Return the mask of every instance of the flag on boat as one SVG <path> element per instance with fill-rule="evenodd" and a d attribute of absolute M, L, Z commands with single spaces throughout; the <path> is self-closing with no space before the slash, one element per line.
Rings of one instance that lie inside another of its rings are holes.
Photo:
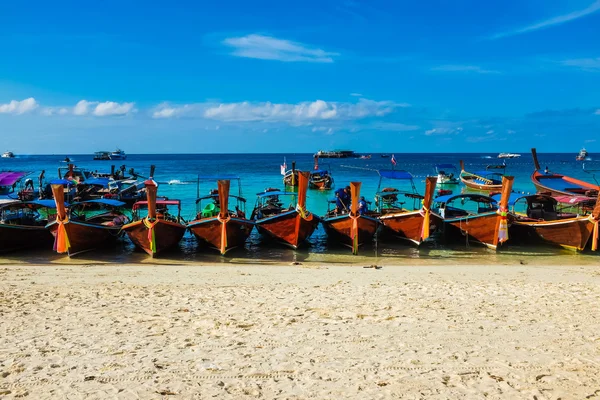
<path fill-rule="evenodd" d="M 393 165 L 396 166 L 397 164 L 396 160 L 394 155 L 392 155 L 390 160 Z"/>
<path fill-rule="evenodd" d="M 287 168 L 286 161 L 284 157 L 284 161 L 283 165 L 280 165 L 280 171 L 281 175 L 285 176 Z"/>

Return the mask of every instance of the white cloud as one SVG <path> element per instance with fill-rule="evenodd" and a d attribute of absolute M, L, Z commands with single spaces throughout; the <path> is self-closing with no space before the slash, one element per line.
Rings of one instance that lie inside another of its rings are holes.
<path fill-rule="evenodd" d="M 489 135 L 490 135 L 494 134 L 494 130 L 489 130 L 485 133 Z"/>
<path fill-rule="evenodd" d="M 499 74 L 501 71 L 485 69 L 479 66 L 473 65 L 442 65 L 435 67 L 431 68 L 432 71 L 454 72 L 476 73 L 481 74 Z"/>
<path fill-rule="evenodd" d="M 561 61 L 561 64 L 567 66 L 571 67 L 575 67 L 585 71 L 594 72 L 600 72 L 600 57 L 596 58 L 592 58 L 570 59 Z"/>
<path fill-rule="evenodd" d="M 513 36 L 542 29 L 572 21 L 596 12 L 600 10 L 600 0 L 596 0 L 591 5 L 584 9 L 561 15 L 527 26 L 517 29 L 496 34 L 490 37 L 490 39 L 497 39 L 505 37 Z"/>
<path fill-rule="evenodd" d="M 313 48 L 305 44 L 301 43 L 258 34 L 250 34 L 250 35 L 239 37 L 228 38 L 223 41 L 224 45 L 233 48 L 231 55 L 241 57 L 268 60 L 274 60 L 286 62 L 301 62 L 330 63 L 334 63 L 334 57 L 339 56 L 339 53 L 332 52 L 328 52 L 318 48 Z"/>
<path fill-rule="evenodd" d="M 118 103 L 110 101 L 106 101 L 98 104 L 94 110 L 94 115 L 99 116 L 127 115 L 131 112 L 134 112 L 134 103 L 132 102 Z"/>
<path fill-rule="evenodd" d="M 331 135 L 334 133 L 334 129 L 330 127 L 314 127 L 313 129 L 312 127 L 312 132 L 324 132 L 326 136 L 327 135 Z"/>
<path fill-rule="evenodd" d="M 310 102 L 303 102 L 294 104 L 265 102 L 261 103 L 242 102 L 238 103 L 224 103 L 206 107 L 202 115 L 206 118 L 227 121 L 254 121 L 277 122 L 287 122 L 295 124 L 303 124 L 317 120 L 345 120 L 360 119 L 368 117 L 379 117 L 387 115 L 399 107 L 408 107 L 408 104 L 399 104 L 388 101 L 377 101 L 365 99 L 361 99 L 356 103 L 327 102 L 322 100 Z"/>
<path fill-rule="evenodd" d="M 515 130 L 509 129 L 505 132 L 507 132 L 507 134 L 515 134 L 516 132 Z"/>
<path fill-rule="evenodd" d="M 79 116 L 88 114 L 90 106 L 96 103 L 90 102 L 89 102 L 85 100 L 82 100 L 77 103 L 73 109 L 73 114 Z"/>
<path fill-rule="evenodd" d="M 583 142 L 587 143 L 593 143 L 597 141 L 596 139 L 588 139 Z"/>
<path fill-rule="evenodd" d="M 36 109 L 39 105 L 36 100 L 32 97 L 19 101 L 17 100 L 13 100 L 8 103 L 4 104 L 0 104 L 0 113 L 13 114 L 18 115 L 30 112 Z"/>
<path fill-rule="evenodd" d="M 428 130 L 426 130 L 425 133 L 426 136 L 437 135 L 444 135 L 457 134 L 462 132 L 464 128 L 460 127 L 437 127 L 439 128 L 435 128 Z"/>
<path fill-rule="evenodd" d="M 102 102 L 91 102 L 86 100 L 82 100 L 77 103 L 73 109 L 73 114 L 79 116 L 87 115 L 91 113 L 96 116 L 123 116 L 136 111 L 134 108 L 135 103 L 131 102 L 119 103 L 110 101 Z"/>

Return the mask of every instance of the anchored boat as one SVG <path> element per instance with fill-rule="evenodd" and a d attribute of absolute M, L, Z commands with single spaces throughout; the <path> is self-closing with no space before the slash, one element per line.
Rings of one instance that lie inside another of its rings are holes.
<path fill-rule="evenodd" d="M 246 218 L 245 208 L 246 204 L 246 199 L 242 197 L 241 188 L 241 181 L 239 177 L 198 177 L 198 197 L 196 201 L 197 214 L 195 220 L 188 223 L 188 228 L 201 243 L 206 244 L 210 247 L 219 251 L 222 255 L 234 248 L 243 247 L 253 228 L 254 222 Z M 218 190 L 211 189 L 209 195 L 200 197 L 199 193 L 200 181 L 212 181 L 217 180 Z M 237 181 L 238 185 L 238 195 L 230 195 L 230 184 L 232 180 Z M 230 210 L 230 204 L 235 202 L 235 208 Z"/>
<path fill-rule="evenodd" d="M 483 191 L 500 191 L 502 188 L 502 178 L 505 172 L 505 165 L 491 165 L 486 167 L 486 170 L 477 171 L 473 173 L 465 171 L 463 159 L 460 163 L 461 170 L 460 179 L 464 185 L 472 189 Z"/>
<path fill-rule="evenodd" d="M 263 235 L 285 245 L 296 249 L 307 241 L 319 224 L 319 218 L 306 209 L 306 200 L 309 176 L 309 172 L 298 172 L 298 193 L 291 192 L 269 191 L 259 193 L 255 209 L 253 210 L 252 217 L 255 220 L 258 231 Z M 292 200 L 287 205 L 282 202 L 281 197 Z"/>
<path fill-rule="evenodd" d="M 49 219 L 54 219 L 55 215 L 49 211 L 55 208 L 55 202 L 52 200 L 39 200 L 27 202 L 14 201 L 0 205 L 0 253 L 8 252 L 30 248 L 37 248 L 50 247 L 52 242 L 52 236 L 46 228 Z"/>

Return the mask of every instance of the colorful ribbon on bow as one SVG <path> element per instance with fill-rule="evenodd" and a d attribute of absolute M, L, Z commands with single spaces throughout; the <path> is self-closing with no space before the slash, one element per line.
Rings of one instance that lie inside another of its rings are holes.
<path fill-rule="evenodd" d="M 421 241 L 423 241 L 429 237 L 430 235 L 430 209 L 424 205 L 424 201 L 422 201 L 423 206 L 421 210 L 421 214 L 424 218 L 423 219 L 421 235 Z"/>
<path fill-rule="evenodd" d="M 220 249 L 221 255 L 224 255 L 226 251 L 227 247 L 227 228 L 226 230 L 227 224 L 231 218 L 232 217 L 228 214 L 227 218 L 223 219 L 219 216 L 217 216 L 217 220 L 221 223 L 221 240 Z"/>
<path fill-rule="evenodd" d="M 350 214 L 349 217 L 352 221 L 351 235 L 352 243 L 352 250 L 354 255 L 358 254 L 359 241 L 358 228 L 358 221 L 359 215 L 354 215 Z"/>
<path fill-rule="evenodd" d="M 591 247 L 592 251 L 597 251 L 598 247 L 599 235 L 599 227 L 600 219 L 595 219 L 593 215 L 590 215 L 590 221 L 594 224 L 592 236 L 592 242 Z"/>
<path fill-rule="evenodd" d="M 501 243 L 508 241 L 509 237 L 508 231 L 507 216 L 507 208 L 503 207 L 500 207 L 497 212 L 500 216 L 500 220 L 498 230 L 498 242 Z"/>
<path fill-rule="evenodd" d="M 65 224 L 68 223 L 69 219 L 70 218 L 66 217 L 62 220 L 57 217 L 56 221 L 58 225 L 58 227 L 54 245 L 54 250 L 58 253 L 67 253 L 70 247 L 70 243 L 66 229 Z"/>
<path fill-rule="evenodd" d="M 143 222 L 145 226 L 148 230 L 148 240 L 152 253 L 156 253 L 157 249 L 156 245 L 155 230 L 155 226 L 160 221 L 156 218 L 154 222 L 150 222 L 148 218 L 143 218 Z"/>

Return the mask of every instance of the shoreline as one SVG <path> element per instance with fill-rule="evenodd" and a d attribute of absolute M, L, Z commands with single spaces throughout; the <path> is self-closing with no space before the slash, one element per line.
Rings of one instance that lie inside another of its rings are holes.
<path fill-rule="evenodd" d="M 411 398 L 568 398 L 586 398 L 600 388 L 599 341 L 600 265 L 515 265 L 424 265 L 384 266 L 380 269 L 333 265 L 248 265 L 176 266 L 124 265 L 17 265 L 0 267 L 0 377 L 0 397 L 56 398 L 71 395 L 81 398 L 206 398 L 386 398 L 401 395 Z"/>

